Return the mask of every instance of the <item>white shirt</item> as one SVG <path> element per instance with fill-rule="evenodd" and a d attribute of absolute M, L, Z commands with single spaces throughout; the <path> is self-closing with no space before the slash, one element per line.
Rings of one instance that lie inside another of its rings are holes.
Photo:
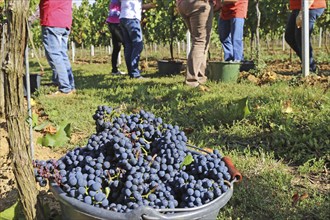
<path fill-rule="evenodd" d="M 142 0 L 121 0 L 121 13 L 119 18 L 136 19 L 141 20 L 142 10 Z"/>

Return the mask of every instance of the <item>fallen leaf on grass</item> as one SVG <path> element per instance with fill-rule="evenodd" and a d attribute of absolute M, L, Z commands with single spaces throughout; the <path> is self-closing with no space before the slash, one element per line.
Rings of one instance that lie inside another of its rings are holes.
<path fill-rule="evenodd" d="M 249 81 L 255 84 L 259 84 L 260 80 L 256 77 L 253 75 L 251 74 L 247 77 L 248 81 Z"/>
<path fill-rule="evenodd" d="M 307 193 L 303 193 L 300 197 L 300 201 L 307 199 L 309 196 Z"/>
<path fill-rule="evenodd" d="M 186 134 L 190 134 L 193 133 L 194 129 L 192 128 L 185 128 L 183 129 Z"/>
<path fill-rule="evenodd" d="M 276 81 L 277 79 L 277 74 L 274 72 L 267 72 L 261 76 L 260 83 L 263 84 Z"/>
<path fill-rule="evenodd" d="M 57 132 L 57 128 L 51 125 L 49 125 L 45 127 L 43 131 L 46 133 L 53 134 L 55 134 Z"/>
<path fill-rule="evenodd" d="M 286 113 L 288 114 L 293 112 L 293 108 L 291 106 L 291 100 L 286 100 L 288 101 L 283 102 L 282 111 L 282 113 Z"/>
<path fill-rule="evenodd" d="M 300 195 L 297 193 L 295 193 L 292 197 L 292 206 L 298 205 L 296 204 L 303 200 L 307 199 L 309 196 L 306 192 L 304 193 L 301 195 Z"/>
<path fill-rule="evenodd" d="M 211 90 L 207 87 L 202 85 L 200 85 L 199 88 L 200 91 L 204 92 L 208 92 Z"/>
<path fill-rule="evenodd" d="M 292 196 L 292 206 L 294 206 L 298 203 L 299 199 L 299 195 L 300 194 L 296 193 Z"/>
<path fill-rule="evenodd" d="M 30 101 L 31 106 L 35 106 L 37 103 L 32 97 Z"/>

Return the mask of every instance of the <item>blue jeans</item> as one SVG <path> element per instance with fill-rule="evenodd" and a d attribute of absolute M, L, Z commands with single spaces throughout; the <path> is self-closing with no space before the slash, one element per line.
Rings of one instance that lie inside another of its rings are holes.
<path fill-rule="evenodd" d="M 302 59 L 302 33 L 301 28 L 297 28 L 296 23 L 296 18 L 299 14 L 299 10 L 293 10 L 291 13 L 286 26 L 285 35 L 285 39 L 289 46 L 293 49 L 300 59 L 301 61 Z M 311 37 L 316 19 L 321 16 L 324 11 L 324 7 L 320 9 L 310 9 L 309 12 L 309 38 L 312 38 Z M 309 53 L 310 71 L 315 72 L 316 70 L 316 63 L 313 57 L 313 51 L 312 46 L 310 40 L 309 49 Z"/>
<path fill-rule="evenodd" d="M 129 76 L 132 78 L 136 78 L 140 76 L 139 64 L 140 56 L 141 53 L 143 49 L 142 32 L 140 21 L 137 19 L 130 19 L 122 18 L 121 17 L 120 22 L 122 29 L 124 45 L 124 52 L 125 60 Z"/>
<path fill-rule="evenodd" d="M 243 32 L 244 22 L 245 22 L 244 18 L 233 18 L 229 20 L 224 20 L 220 18 L 218 20 L 218 32 L 222 45 L 224 52 L 224 57 L 225 61 L 242 61 L 243 59 Z"/>
<path fill-rule="evenodd" d="M 43 43 L 45 50 L 47 60 L 52 69 L 53 73 L 52 78 L 53 83 L 58 84 L 60 92 L 67 93 L 74 89 L 75 89 L 74 78 L 72 71 L 71 65 L 67 53 L 68 39 L 70 32 L 70 30 L 63 28 L 42 26 L 42 35 Z"/>

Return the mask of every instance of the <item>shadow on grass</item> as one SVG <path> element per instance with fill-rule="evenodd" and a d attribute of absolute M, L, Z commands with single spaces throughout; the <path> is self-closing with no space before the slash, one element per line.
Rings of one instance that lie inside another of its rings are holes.
<path fill-rule="evenodd" d="M 200 133 L 193 136 L 194 142 L 198 142 L 198 139 L 208 140 L 212 140 L 211 145 L 225 145 L 230 149 L 234 149 L 243 150 L 247 147 L 256 149 L 261 148 L 267 151 L 274 152 L 276 159 L 285 159 L 285 161 L 294 165 L 301 165 L 313 158 L 326 158 L 330 153 L 328 132 L 329 132 L 330 117 L 322 117 L 311 121 L 305 120 L 298 115 L 294 115 L 289 117 L 275 110 L 270 110 L 265 116 L 253 114 L 244 119 L 242 113 L 238 112 L 233 112 L 225 103 L 225 106 L 220 98 L 214 98 L 214 99 L 206 101 L 199 105 L 194 106 L 190 111 L 195 113 L 190 115 L 190 121 L 196 122 L 193 126 L 197 132 L 202 131 L 204 127 L 212 126 L 215 131 L 207 134 Z M 257 129 L 253 132 L 249 132 L 249 136 L 240 136 L 221 133 L 224 127 L 226 129 L 236 125 L 241 126 L 241 130 L 253 126 Z M 266 103 L 270 101 L 268 97 L 255 97 L 248 100 L 253 103 L 260 102 Z M 179 113 L 175 111 L 174 115 Z"/>
<path fill-rule="evenodd" d="M 291 117 L 287 117 L 283 114 L 273 109 L 263 115 L 252 114 L 245 119 L 242 116 L 242 112 L 234 112 L 221 96 L 215 97 L 205 100 L 199 99 L 204 95 L 196 88 L 191 88 L 187 89 L 182 83 L 181 85 L 174 81 L 165 81 L 173 76 L 162 76 L 156 73 L 148 73 L 143 76 L 153 79 L 164 79 L 163 81 L 145 80 L 127 80 L 128 76 L 119 76 L 109 77 L 105 74 L 100 74 L 86 75 L 83 70 L 75 69 L 75 78 L 77 89 L 88 90 L 93 89 L 108 90 L 109 92 L 102 95 L 105 101 L 113 103 L 130 103 L 129 110 L 138 108 L 143 109 L 161 109 L 166 112 L 154 112 L 154 114 L 170 119 L 169 123 L 174 123 L 179 125 L 193 134 L 189 134 L 189 139 L 196 143 L 201 143 L 201 140 L 206 140 L 206 145 L 225 145 L 230 149 L 234 149 L 243 150 L 248 146 L 256 149 L 261 148 L 274 153 L 277 159 L 282 159 L 295 165 L 300 165 L 313 158 L 323 158 L 330 153 L 327 134 L 330 121 L 330 117 L 326 117 L 321 120 L 308 121 L 295 116 Z M 224 133 L 223 130 L 227 130 L 238 124 L 244 129 L 255 126 L 256 130 L 245 136 L 240 136 Z M 249 98 L 249 103 L 256 103 L 263 105 L 272 102 L 271 97 L 265 96 Z M 150 91 L 150 88 L 164 89 L 164 94 L 155 97 Z M 134 90 L 128 94 L 117 93 L 116 90 L 128 87 Z M 213 131 L 209 132 L 205 132 L 204 127 L 212 127 Z M 234 102 L 238 100 L 231 100 Z"/>
<path fill-rule="evenodd" d="M 233 212 L 229 215 L 234 219 L 255 219 L 253 220 L 276 219 L 280 220 L 283 219 L 329 219 L 329 213 L 328 211 L 330 207 L 326 197 L 322 197 L 318 202 L 313 201 L 314 199 L 312 194 L 302 200 L 294 201 L 293 196 L 297 193 L 291 186 L 291 178 L 287 176 L 279 171 L 274 170 L 264 172 L 250 178 L 244 178 L 242 182 L 234 185 L 234 191 L 232 199 L 229 202 L 220 212 L 220 217 L 222 211 L 224 216 L 226 212 Z M 301 192 L 306 192 L 304 188 Z M 234 210 L 230 210 L 231 207 Z"/>

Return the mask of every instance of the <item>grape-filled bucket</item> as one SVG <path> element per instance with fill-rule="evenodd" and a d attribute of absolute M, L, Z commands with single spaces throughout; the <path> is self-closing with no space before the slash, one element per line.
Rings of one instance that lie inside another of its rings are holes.
<path fill-rule="evenodd" d="M 230 183 L 230 186 L 226 193 L 222 194 L 221 196 L 210 202 L 204 205 L 198 207 L 190 208 L 164 209 L 154 209 L 149 207 L 143 206 L 137 209 L 127 213 L 120 213 L 100 208 L 95 207 L 82 202 L 72 197 L 68 197 L 64 191 L 55 183 L 50 183 L 50 188 L 56 198 L 60 203 L 62 214 L 62 219 L 69 220 L 98 220 L 102 219 L 109 220 L 135 220 L 139 219 L 144 220 L 169 220 L 192 219 L 209 220 L 216 219 L 219 212 L 221 208 L 225 206 L 228 201 L 229 201 L 233 194 L 233 183 L 237 180 L 235 180 Z"/>
<path fill-rule="evenodd" d="M 216 219 L 221 208 L 225 206 L 232 196 L 233 194 L 234 183 L 242 180 L 242 174 L 237 170 L 229 157 L 223 157 L 222 159 L 225 163 L 232 178 L 231 182 L 227 182 L 228 186 L 228 190 L 219 197 L 206 204 L 197 207 L 189 208 L 160 209 L 156 209 L 146 206 L 142 206 L 132 211 L 125 213 L 121 213 L 89 205 L 69 196 L 54 182 L 50 183 L 50 188 L 56 198 L 60 203 L 62 214 L 62 220 L 97 220 L 101 219 L 108 220 L 135 220 L 139 219 L 144 220 L 178 220 L 182 219 L 209 220 Z M 194 146 L 188 146 L 191 148 L 190 152 L 195 154 L 208 153 L 204 150 Z"/>

